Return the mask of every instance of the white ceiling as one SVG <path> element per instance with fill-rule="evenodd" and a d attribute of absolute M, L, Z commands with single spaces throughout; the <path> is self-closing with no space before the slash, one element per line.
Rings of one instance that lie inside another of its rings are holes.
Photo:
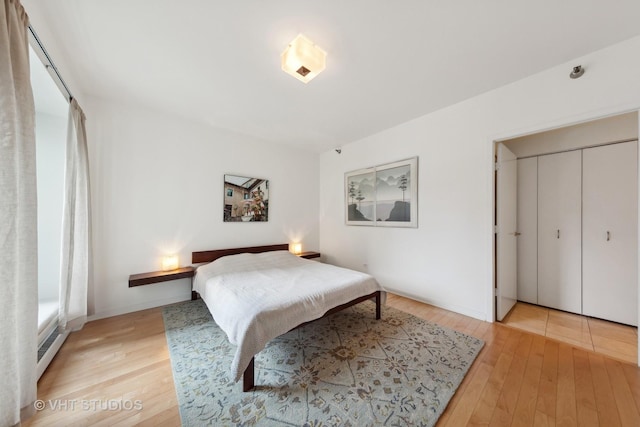
<path fill-rule="evenodd" d="M 321 151 L 337 147 L 640 34 L 640 0 L 366 0 L 272 1 L 156 0 L 22 0 L 38 34 L 43 26 L 56 40 L 42 39 L 46 47 L 53 44 L 74 78 L 69 88 L 86 94 L 140 104 L 266 140 Z M 297 33 L 303 33 L 328 52 L 326 71 L 306 85 L 280 70 L 280 54 Z M 64 78 L 66 72 L 54 58 Z M 569 70 L 557 78 L 568 78 Z"/>

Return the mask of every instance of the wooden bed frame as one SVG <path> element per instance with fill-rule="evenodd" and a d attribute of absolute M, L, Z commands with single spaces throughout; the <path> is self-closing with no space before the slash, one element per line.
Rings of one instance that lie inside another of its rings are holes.
<path fill-rule="evenodd" d="M 270 245 L 227 249 L 192 252 L 192 264 L 211 262 L 224 256 L 245 253 L 258 253 L 282 250 L 289 250 L 289 244 L 279 244 L 275 245 Z M 381 319 L 381 291 L 377 291 L 367 295 L 363 296 L 333 308 L 326 312 L 321 318 L 298 325 L 291 329 L 292 330 L 321 319 L 352 306 L 370 299 L 374 299 L 376 306 L 376 319 Z M 255 357 L 253 357 L 243 374 L 243 392 L 247 392 L 254 388 L 255 384 L 254 361 Z M 197 292 L 192 290 L 192 301 L 198 298 Z"/>

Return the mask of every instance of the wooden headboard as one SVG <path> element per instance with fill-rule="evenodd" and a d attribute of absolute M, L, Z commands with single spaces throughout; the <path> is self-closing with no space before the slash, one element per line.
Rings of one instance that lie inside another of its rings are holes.
<path fill-rule="evenodd" d="M 223 256 L 232 255 L 243 253 L 259 253 L 271 251 L 286 250 L 290 249 L 288 243 L 283 244 L 260 246 L 238 248 L 224 249 L 205 251 L 192 252 L 192 264 L 211 262 Z"/>

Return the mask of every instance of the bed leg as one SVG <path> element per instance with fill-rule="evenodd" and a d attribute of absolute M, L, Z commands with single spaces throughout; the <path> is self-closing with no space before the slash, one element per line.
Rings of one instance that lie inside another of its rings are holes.
<path fill-rule="evenodd" d="M 243 377 L 243 392 L 245 392 L 249 391 L 254 388 L 254 358 L 252 358 L 248 366 L 244 372 Z"/>
<path fill-rule="evenodd" d="M 381 292 L 377 290 L 375 299 L 376 307 L 376 318 L 378 321 L 381 317 Z"/>
<path fill-rule="evenodd" d="M 191 300 L 194 301 L 198 299 L 198 294 L 197 292 L 192 290 L 191 295 Z"/>

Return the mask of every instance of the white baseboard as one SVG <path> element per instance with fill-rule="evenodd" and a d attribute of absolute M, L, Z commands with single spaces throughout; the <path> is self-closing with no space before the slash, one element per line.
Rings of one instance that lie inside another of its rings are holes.
<path fill-rule="evenodd" d="M 134 312 L 163 306 L 179 302 L 190 300 L 190 293 L 188 297 L 180 296 L 164 299 L 149 301 L 144 303 L 110 309 L 96 313 L 87 317 L 87 321 L 92 321 Z"/>
<path fill-rule="evenodd" d="M 484 321 L 488 321 L 486 318 L 485 313 L 480 311 L 474 310 L 468 308 L 455 305 L 436 300 L 429 299 L 425 299 L 400 290 L 385 287 L 385 290 L 392 293 L 421 302 L 440 308 L 451 311 L 480 320 Z"/>

